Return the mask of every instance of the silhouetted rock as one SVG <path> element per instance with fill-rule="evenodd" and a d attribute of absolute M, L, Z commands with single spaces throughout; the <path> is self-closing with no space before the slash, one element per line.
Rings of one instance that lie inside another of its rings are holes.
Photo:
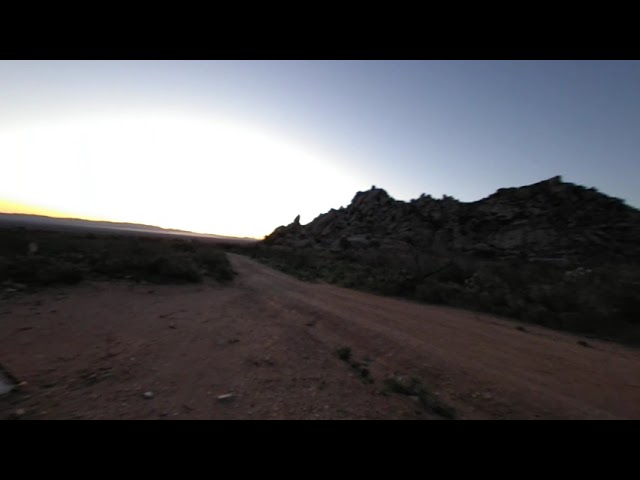
<path fill-rule="evenodd" d="M 266 237 L 260 254 L 271 259 L 273 265 L 306 278 L 319 278 L 346 286 L 415 298 L 429 302 L 465 306 L 565 329 L 615 334 L 629 327 L 640 342 L 640 296 L 637 291 L 640 280 L 640 211 L 594 189 L 563 182 L 560 175 L 534 184 L 516 188 L 502 188 L 485 198 L 474 202 L 462 202 L 445 195 L 440 200 L 424 194 L 408 202 L 394 200 L 382 189 L 375 187 L 355 195 L 349 206 L 322 214 L 306 225 L 300 225 L 298 217 L 291 225 L 279 227 Z"/>
<path fill-rule="evenodd" d="M 307 225 L 301 227 L 298 216 L 288 227 L 279 227 L 264 241 L 269 244 L 295 247 L 312 245 L 317 250 L 347 249 L 351 247 L 420 252 L 428 251 L 444 255 L 461 253 L 499 258 L 522 257 L 532 259 L 570 258 L 575 259 L 593 256 L 614 256 L 624 254 L 625 258 L 640 259 L 640 213 L 620 200 L 574 184 L 562 182 L 560 175 L 535 184 L 518 188 L 503 188 L 486 198 L 475 202 L 465 203 L 448 196 L 438 199 L 423 195 L 409 202 L 393 200 L 383 189 L 376 188 L 356 194 L 348 208 L 333 210 L 319 216 Z"/>

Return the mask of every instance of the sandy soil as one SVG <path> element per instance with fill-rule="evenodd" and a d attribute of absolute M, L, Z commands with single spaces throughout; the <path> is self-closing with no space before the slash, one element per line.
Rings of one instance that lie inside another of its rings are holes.
<path fill-rule="evenodd" d="M 416 377 L 457 410 L 461 419 L 640 419 L 640 351 L 609 343 L 586 339 L 529 325 L 520 330 L 519 323 L 482 314 L 371 295 L 324 284 L 305 283 L 241 256 L 229 255 L 239 275 L 229 287 L 208 283 L 198 285 L 164 286 L 106 282 L 28 292 L 3 293 L 0 302 L 0 364 L 26 385 L 0 397 L 0 418 L 47 419 L 436 419 L 440 417 L 421 408 L 414 397 L 382 393 L 384 379 L 391 376 Z M 346 345 L 352 349 L 354 359 L 367 364 L 375 383 L 367 384 L 348 363 L 339 359 L 335 350 Z"/>

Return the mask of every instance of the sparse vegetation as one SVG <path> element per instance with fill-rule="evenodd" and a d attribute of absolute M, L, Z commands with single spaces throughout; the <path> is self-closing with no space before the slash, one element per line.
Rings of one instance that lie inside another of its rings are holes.
<path fill-rule="evenodd" d="M 40 256 L 19 256 L 12 259 L 3 258 L 3 266 L 0 270 L 0 280 L 7 281 L 12 281 L 18 284 L 50 285 L 51 284 L 72 284 L 80 282 L 85 276 L 84 269 L 73 263 L 63 259 Z"/>
<path fill-rule="evenodd" d="M 374 383 L 374 380 L 370 373 L 369 369 L 367 368 L 366 364 L 357 361 L 353 359 L 351 347 L 346 347 L 342 347 L 337 350 L 336 353 L 339 359 L 348 363 L 358 374 L 363 383 L 369 384 Z"/>
<path fill-rule="evenodd" d="M 368 368 L 364 365 L 356 362 L 351 363 L 352 368 L 358 373 L 363 383 L 370 384 L 374 383 L 374 380 Z"/>
<path fill-rule="evenodd" d="M 351 360 L 351 356 L 352 352 L 350 347 L 342 347 L 337 350 L 337 356 L 342 360 L 347 362 Z"/>
<path fill-rule="evenodd" d="M 403 382 L 401 378 L 393 377 L 385 379 L 385 392 L 417 397 L 419 403 L 423 409 L 447 419 L 456 419 L 458 415 L 455 408 L 445 403 L 441 400 L 426 386 L 419 380 L 413 377 L 409 378 L 407 382 Z"/>
<path fill-rule="evenodd" d="M 357 193 L 348 206 L 322 214 L 306 225 L 295 223 L 278 227 L 261 242 L 245 251 L 262 262 L 305 280 L 318 280 L 380 294 L 405 297 L 433 304 L 441 304 L 491 313 L 553 328 L 640 345 L 640 212 L 620 200 L 562 180 L 559 175 L 537 183 L 520 187 L 504 188 L 481 200 L 467 203 L 445 195 L 439 200 L 424 195 L 408 202 L 394 199 L 381 188 Z"/>
<path fill-rule="evenodd" d="M 360 260 L 349 251 L 335 252 L 320 251 L 309 248 L 294 249 L 280 246 L 252 245 L 245 247 L 235 247 L 236 252 L 248 255 L 268 265 L 306 281 L 321 280 L 341 286 L 379 294 L 405 297 L 428 303 L 448 305 L 495 314 L 552 328 L 614 340 L 633 345 L 640 345 L 640 295 L 636 294 L 640 281 L 640 273 L 631 266 L 611 263 L 604 265 L 595 260 L 560 264 L 529 261 L 525 259 L 481 259 L 461 256 L 449 259 L 425 255 L 418 259 L 413 271 L 394 268 L 393 258 L 381 257 L 366 261 Z"/>
<path fill-rule="evenodd" d="M 54 284 L 74 284 L 87 278 L 104 279 L 124 279 L 157 283 L 189 283 L 200 282 L 208 276 L 220 282 L 230 281 L 235 275 L 225 253 L 213 244 L 192 239 L 172 238 L 131 234 L 104 234 L 30 230 L 22 228 L 4 228 L 2 232 L 2 241 L 0 245 L 0 283 L 44 286 Z M 37 245 L 37 251 L 33 251 L 32 245 Z"/>

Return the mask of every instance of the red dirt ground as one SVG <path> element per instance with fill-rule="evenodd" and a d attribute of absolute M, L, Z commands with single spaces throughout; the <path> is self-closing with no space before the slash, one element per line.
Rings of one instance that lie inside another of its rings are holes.
<path fill-rule="evenodd" d="M 34 419 L 435 419 L 441 417 L 421 408 L 415 397 L 384 393 L 384 379 L 393 376 L 416 377 L 444 402 L 457 410 L 460 419 L 640 419 L 640 351 L 607 342 L 588 339 L 585 347 L 581 337 L 528 325 L 519 330 L 521 323 L 452 308 L 431 306 L 320 284 L 302 282 L 240 255 L 229 255 L 238 274 L 232 285 L 222 286 L 212 283 L 176 286 L 105 282 L 31 292 L 4 293 L 0 301 L 0 364 L 26 385 L 0 398 L 0 418 Z M 356 370 L 337 357 L 337 348 L 350 346 L 354 360 L 367 364 L 375 383 L 365 384 Z M 218 396 L 232 394 L 231 399 L 218 400 Z"/>

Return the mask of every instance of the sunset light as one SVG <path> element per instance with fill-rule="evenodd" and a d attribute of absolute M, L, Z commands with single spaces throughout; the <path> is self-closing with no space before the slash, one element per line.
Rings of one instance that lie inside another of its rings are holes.
<path fill-rule="evenodd" d="M 360 186 L 339 164 L 336 158 L 325 158 L 279 134 L 218 119 L 193 116 L 165 115 L 156 113 L 148 115 L 114 115 L 107 117 L 69 119 L 21 128 L 6 129 L 0 133 L 0 156 L 3 160 L 3 182 L 0 197 L 11 210 L 52 215 L 140 223 L 197 232 L 261 238 L 280 224 L 288 223 L 299 213 L 305 223 L 333 205 L 345 203 Z"/>

